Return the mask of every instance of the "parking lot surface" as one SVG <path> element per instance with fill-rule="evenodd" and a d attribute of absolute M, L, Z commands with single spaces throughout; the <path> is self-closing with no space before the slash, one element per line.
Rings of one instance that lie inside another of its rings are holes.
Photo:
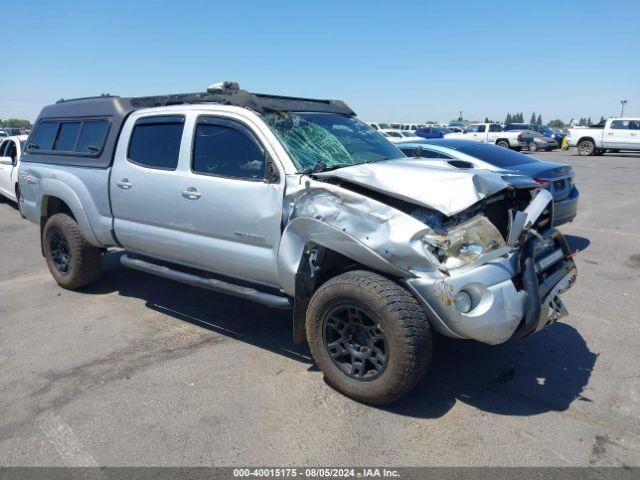
<path fill-rule="evenodd" d="M 23 219 L 11 203 L 0 204 L 0 465 L 33 465 L 241 465 L 465 465 L 640 465 L 640 154 L 580 157 L 571 152 L 537 153 L 540 158 L 573 164 L 582 202 L 575 222 L 561 228 L 578 252 L 579 282 L 564 297 L 571 315 L 537 335 L 495 346 L 437 338 L 431 369 L 418 388 L 401 401 L 383 408 L 366 406 L 346 398 L 329 387 L 311 361 L 306 347 L 292 344 L 290 314 L 118 267 L 117 253 L 105 257 L 105 272 L 98 284 L 78 292 L 62 290 L 51 278 L 39 249 L 39 228 Z"/>

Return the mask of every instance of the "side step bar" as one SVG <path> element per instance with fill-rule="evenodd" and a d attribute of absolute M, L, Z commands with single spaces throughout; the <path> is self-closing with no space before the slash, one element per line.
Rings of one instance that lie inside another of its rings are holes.
<path fill-rule="evenodd" d="M 191 274 L 139 259 L 128 257 L 126 254 L 121 256 L 120 261 L 123 266 L 149 273 L 165 278 L 198 287 L 250 300 L 272 307 L 286 309 L 292 308 L 293 302 L 291 298 L 259 291 L 255 289 L 230 283 L 224 281 Z"/>

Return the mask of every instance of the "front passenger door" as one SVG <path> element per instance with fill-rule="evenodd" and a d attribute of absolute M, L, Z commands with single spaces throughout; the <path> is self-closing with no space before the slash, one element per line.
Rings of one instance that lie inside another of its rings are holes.
<path fill-rule="evenodd" d="M 277 251 L 281 235 L 281 227 L 284 184 L 264 145 L 247 125 L 236 119 L 206 114 L 199 116 L 195 122 L 189 170 L 183 168 L 181 177 L 179 207 L 183 230 L 187 236 L 188 244 L 183 250 L 184 260 L 190 264 L 228 276 L 278 286 Z"/>

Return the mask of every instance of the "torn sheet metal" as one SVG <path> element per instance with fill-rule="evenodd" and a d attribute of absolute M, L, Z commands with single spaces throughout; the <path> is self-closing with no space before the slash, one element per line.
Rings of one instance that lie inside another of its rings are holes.
<path fill-rule="evenodd" d="M 510 185 L 492 172 L 479 170 L 465 171 L 431 165 L 419 160 L 407 159 L 399 159 L 391 161 L 386 161 L 356 165 L 318 174 L 317 177 L 338 178 L 402 200 L 436 210 L 448 216 L 456 214 L 485 198 L 506 188 Z"/>
<path fill-rule="evenodd" d="M 286 223 L 291 223 L 300 218 L 312 218 L 337 229 L 353 238 L 353 248 L 367 248 L 375 252 L 387 261 L 407 272 L 412 270 L 423 271 L 434 271 L 435 267 L 430 263 L 425 254 L 422 239 L 428 233 L 433 233 L 432 229 L 418 220 L 392 207 L 373 199 L 328 183 L 317 181 L 307 177 L 288 177 L 285 199 L 285 211 L 283 217 Z"/>

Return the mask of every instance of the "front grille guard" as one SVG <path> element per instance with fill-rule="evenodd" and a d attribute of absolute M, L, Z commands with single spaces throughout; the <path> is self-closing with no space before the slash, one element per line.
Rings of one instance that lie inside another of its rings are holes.
<path fill-rule="evenodd" d="M 520 261 L 520 277 L 522 288 L 526 294 L 525 315 L 513 337 L 523 337 L 541 330 L 546 326 L 560 319 L 568 313 L 561 299 L 560 295 L 571 287 L 576 280 L 577 272 L 570 248 L 564 236 L 556 229 L 551 229 L 543 234 L 532 235 L 526 242 L 521 252 Z M 555 262 L 547 264 L 543 261 L 547 258 L 553 258 L 559 249 L 563 253 Z"/>

